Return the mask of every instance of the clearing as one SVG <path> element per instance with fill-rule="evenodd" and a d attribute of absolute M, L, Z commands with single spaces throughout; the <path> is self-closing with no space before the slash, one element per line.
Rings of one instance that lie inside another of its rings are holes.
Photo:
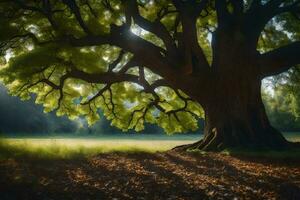
<path fill-rule="evenodd" d="M 4 139 L 0 147 L 0 200 L 21 199 L 135 199 L 300 199 L 300 151 L 290 152 L 253 152 L 247 155 L 222 153 L 203 153 L 199 152 L 181 153 L 165 150 L 177 145 L 195 141 L 190 137 L 176 139 L 150 138 L 153 136 L 134 136 L 139 138 L 130 139 L 126 138 L 110 138 L 102 139 L 92 138 L 86 139 L 80 138 L 74 139 L 58 138 Z M 296 142 L 299 138 L 292 137 Z"/>

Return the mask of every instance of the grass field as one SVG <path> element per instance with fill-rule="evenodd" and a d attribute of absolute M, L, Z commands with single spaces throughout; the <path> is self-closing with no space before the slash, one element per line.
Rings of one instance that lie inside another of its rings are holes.
<path fill-rule="evenodd" d="M 193 142 L 200 139 L 197 135 L 177 135 L 173 136 L 153 135 L 123 135 L 88 137 L 72 137 L 68 136 L 42 137 L 2 138 L 0 144 L 0 192 L 1 200 L 22 199 L 136 199 L 281 199 L 300 199 L 300 149 L 275 152 L 270 151 L 252 152 L 243 155 L 238 152 L 231 153 L 197 152 L 186 152 L 166 151 L 177 145 Z M 300 141 L 299 134 L 284 134 L 289 140 Z"/>
<path fill-rule="evenodd" d="M 172 136 L 164 135 L 147 135 L 139 134 L 133 135 L 120 134 L 114 135 L 107 136 L 103 135 L 93 136 L 85 136 L 77 137 L 67 136 L 37 137 L 39 136 L 31 137 L 5 137 L 0 140 L 0 158 L 15 157 L 25 157 L 23 156 L 46 158 L 71 158 L 96 155 L 100 153 L 117 152 L 146 152 L 150 153 L 166 151 L 176 146 L 184 144 L 193 143 L 201 138 L 197 135 L 176 135 Z M 300 133 L 286 133 L 285 135 L 288 140 L 293 141 L 300 141 Z"/>
<path fill-rule="evenodd" d="M 101 153 L 116 152 L 144 152 L 153 153 L 159 151 L 159 152 L 168 150 L 176 146 L 189 143 L 196 141 L 199 137 L 192 135 L 178 135 L 174 136 L 162 135 L 147 135 L 139 134 L 133 135 L 120 134 L 116 135 L 81 136 L 60 136 L 44 137 L 40 136 L 28 137 L 5 137 L 0 140 L 0 158 L 28 156 L 47 158 L 71 158 L 76 157 L 89 156 Z"/>

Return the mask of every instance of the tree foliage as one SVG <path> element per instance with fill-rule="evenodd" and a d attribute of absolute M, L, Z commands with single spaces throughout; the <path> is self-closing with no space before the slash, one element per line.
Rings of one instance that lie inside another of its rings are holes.
<path fill-rule="evenodd" d="M 189 131 L 197 129 L 197 119 L 204 116 L 199 99 L 195 100 L 194 96 L 205 96 L 213 82 L 214 64 L 214 36 L 217 30 L 227 23 L 240 23 L 234 19 L 243 19 L 246 26 L 241 28 L 253 40 L 259 39 L 257 50 L 260 55 L 259 63 L 263 66 L 260 70 L 262 77 L 278 74 L 298 64 L 299 58 L 295 58 L 295 53 L 287 54 L 291 50 L 299 50 L 299 0 L 282 1 L 278 0 L 217 1 L 209 0 L 193 1 L 169 0 L 100 0 L 65 0 L 61 1 L 43 0 L 39 1 L 3 0 L 0 4 L 0 42 L 2 68 L 1 75 L 3 81 L 9 89 L 11 94 L 19 96 L 23 99 L 29 99 L 32 93 L 36 94 L 36 103 L 43 105 L 46 112 L 56 111 L 58 115 L 66 115 L 72 119 L 83 115 L 91 125 L 99 119 L 98 109 L 102 110 L 106 118 L 111 120 L 111 124 L 125 131 L 131 129 L 139 131 L 144 129 L 144 123 L 158 124 L 168 133 Z M 290 91 L 295 91 L 297 70 L 293 70 L 288 77 Z M 245 36 L 236 34 L 228 36 L 243 41 Z M 299 93 L 293 92 L 296 104 Z M 252 19 L 260 15 L 260 23 Z M 295 106 L 295 113 L 299 113 L 299 109 Z"/>
<path fill-rule="evenodd" d="M 274 93 L 273 98 L 269 95 L 265 95 L 266 102 L 270 102 L 269 103 L 271 110 L 285 111 L 290 114 L 289 115 L 296 120 L 300 120 L 300 72 L 299 68 L 296 68 L 289 71 L 278 76 L 268 78 L 267 80 Z"/>
<path fill-rule="evenodd" d="M 278 82 L 275 87 L 273 91 L 272 89 L 272 95 L 271 93 L 266 91 L 263 96 L 266 108 L 267 113 L 269 117 L 271 124 L 276 128 L 282 131 L 295 131 L 295 132 L 300 130 L 300 119 L 297 111 L 299 104 L 299 100 L 295 98 L 294 93 L 288 90 L 287 85 L 278 85 Z"/>

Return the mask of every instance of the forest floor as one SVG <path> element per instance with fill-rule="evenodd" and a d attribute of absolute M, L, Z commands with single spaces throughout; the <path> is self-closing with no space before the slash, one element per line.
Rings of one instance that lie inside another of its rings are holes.
<path fill-rule="evenodd" d="M 164 200 L 171 199 L 246 199 L 300 199 L 300 158 L 292 159 L 258 158 L 254 156 L 234 156 L 218 153 L 182 153 L 171 151 L 157 153 L 121 153 L 104 153 L 94 156 L 84 158 L 60 159 L 24 158 L 20 157 L 0 159 L 0 200 L 20 199 L 24 200 L 45 199 L 114 199 L 160 199 Z"/>

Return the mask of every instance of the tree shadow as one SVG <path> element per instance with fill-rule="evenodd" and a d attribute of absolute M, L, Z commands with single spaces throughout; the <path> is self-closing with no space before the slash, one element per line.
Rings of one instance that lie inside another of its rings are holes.
<path fill-rule="evenodd" d="M 223 157 L 217 154 L 209 154 L 205 155 L 185 153 L 166 152 L 153 154 L 141 153 L 126 154 L 122 153 L 115 153 L 103 154 L 89 159 L 57 160 L 39 160 L 41 159 L 7 161 L 6 163 L 0 162 L 0 184 L 1 200 L 12 199 L 199 199 L 231 199 L 235 198 L 268 199 L 270 194 L 279 199 L 300 199 L 300 191 L 297 183 L 300 179 L 281 176 L 272 173 L 272 166 L 245 162 L 228 157 Z M 262 171 L 255 171 L 256 166 Z"/>
<path fill-rule="evenodd" d="M 187 169 L 189 169 L 198 173 L 205 174 L 213 177 L 218 178 L 222 177 L 224 183 L 228 182 L 227 186 L 231 187 L 235 184 L 237 186 L 243 186 L 247 189 L 251 189 L 253 191 L 252 196 L 254 198 L 258 198 L 257 192 L 263 189 L 271 191 L 275 193 L 279 199 L 300 199 L 300 175 L 298 175 L 298 181 L 293 181 L 288 177 L 277 177 L 278 175 L 272 172 L 272 168 L 276 167 L 278 163 L 272 163 L 272 165 L 268 162 L 269 163 L 259 162 L 255 162 L 263 165 L 270 170 L 264 171 L 261 167 L 259 172 L 253 173 L 251 171 L 241 168 L 237 168 L 240 166 L 234 166 L 234 164 L 229 162 L 230 160 L 223 159 L 219 159 L 213 156 L 200 156 L 196 154 L 188 154 L 190 153 L 177 154 L 181 156 L 175 156 L 171 153 L 167 153 L 166 155 L 170 160 L 178 165 L 182 165 Z M 193 166 L 188 160 L 192 160 L 197 159 Z M 243 159 L 239 159 L 239 161 L 252 161 L 252 160 Z M 199 159 L 202 159 L 201 164 L 199 164 Z M 243 165 L 252 164 L 246 162 Z M 182 155 L 186 158 L 182 160 Z M 278 168 L 284 170 L 286 169 L 280 167 Z M 197 168 L 202 165 L 201 169 Z M 280 166 L 284 165 L 280 162 Z M 226 187 L 226 184 L 222 184 L 222 185 Z M 251 196 L 248 192 L 248 197 Z M 290 166 L 288 164 L 284 166 Z M 219 188 L 215 188 L 216 190 Z M 233 193 L 237 193 L 236 191 Z M 242 193 L 239 195 L 243 195 Z M 205 169 L 207 170 L 200 170 Z"/>
<path fill-rule="evenodd" d="M 115 166 L 116 168 L 111 169 L 106 172 L 108 176 L 106 177 L 113 177 L 114 181 L 111 186 L 120 189 L 118 190 L 114 190 L 115 197 L 125 199 L 123 198 L 136 199 L 137 197 L 141 197 L 141 199 L 208 199 L 203 190 L 195 188 L 190 187 L 181 177 L 173 173 L 168 169 L 157 165 L 152 162 L 160 162 L 164 161 L 158 156 L 153 154 L 126 154 L 126 162 L 131 163 L 131 165 Z M 97 165 L 88 172 L 91 174 L 103 168 Z"/>
<path fill-rule="evenodd" d="M 71 182 L 70 182 L 68 174 L 66 172 L 71 169 L 76 169 L 80 168 L 85 160 L 82 159 L 77 161 L 59 160 L 17 160 L 13 168 L 9 168 L 3 169 L 3 166 L 0 167 L 7 172 L 4 174 L 1 172 L 0 184 L 1 200 L 24 199 L 24 200 L 57 199 L 106 199 L 106 193 L 95 188 L 88 187 L 87 185 L 77 185 Z"/>
<path fill-rule="evenodd" d="M 299 157 L 294 156 L 296 155 L 291 156 L 287 155 L 288 156 L 281 156 L 279 151 L 278 155 L 269 155 L 271 156 L 265 155 L 242 155 L 233 153 L 229 155 L 240 160 L 248 162 L 264 164 L 265 165 L 271 165 L 280 167 L 281 166 L 292 166 L 290 167 L 300 166 L 300 158 L 299 160 L 300 154 L 298 151 Z M 292 150 L 290 153 L 291 154 L 293 154 Z"/>

